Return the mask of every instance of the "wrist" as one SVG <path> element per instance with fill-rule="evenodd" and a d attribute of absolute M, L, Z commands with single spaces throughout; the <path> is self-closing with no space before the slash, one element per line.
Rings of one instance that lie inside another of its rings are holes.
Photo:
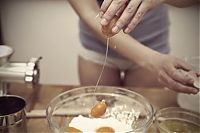
<path fill-rule="evenodd" d="M 164 56 L 156 51 L 153 51 L 147 55 L 145 61 L 141 63 L 141 66 L 146 69 L 150 71 L 155 71 L 156 68 L 157 70 L 159 59 L 161 56 Z"/>

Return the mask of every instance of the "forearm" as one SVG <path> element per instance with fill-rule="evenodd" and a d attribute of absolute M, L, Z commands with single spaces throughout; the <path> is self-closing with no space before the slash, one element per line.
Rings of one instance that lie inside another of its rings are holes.
<path fill-rule="evenodd" d="M 149 58 L 153 57 L 151 56 L 157 54 L 157 52 L 148 48 L 140 43 L 130 36 L 121 32 L 111 38 L 110 41 L 109 47 L 115 50 L 116 52 L 129 59 L 141 66 L 148 65 L 151 61 Z M 76 11 L 79 16 L 85 23 L 96 36 L 99 39 L 104 43 L 102 44 L 106 44 L 106 39 L 105 35 L 102 34 L 100 22 L 100 18 L 96 18 L 94 17 L 98 14 L 99 10 L 98 6 L 93 3 L 92 7 L 86 2 L 84 2 L 88 4 L 83 5 L 79 2 L 76 3 L 77 0 L 71 0 L 71 4 Z M 96 2 L 93 0 L 92 0 L 92 1 Z M 117 46 L 116 47 L 116 48 L 113 47 Z"/>
<path fill-rule="evenodd" d="M 199 4 L 200 0 L 165 0 L 165 4 L 166 3 L 170 5 L 182 8 L 184 7 L 188 7 L 194 5 Z"/>

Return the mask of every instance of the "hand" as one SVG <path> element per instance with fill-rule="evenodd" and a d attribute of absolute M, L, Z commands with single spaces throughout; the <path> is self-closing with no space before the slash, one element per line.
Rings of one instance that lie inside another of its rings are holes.
<path fill-rule="evenodd" d="M 159 54 L 152 56 L 152 60 L 151 61 L 150 66 L 148 69 L 154 72 L 158 75 L 158 81 L 162 84 L 170 89 L 174 90 L 178 92 L 189 93 L 195 94 L 199 92 L 198 88 L 193 87 L 194 82 L 194 78 L 190 76 L 184 74 L 180 69 L 187 71 L 191 71 L 191 66 L 185 62 L 177 58 L 173 57 L 169 55 Z"/>
<path fill-rule="evenodd" d="M 121 30 L 124 29 L 124 33 L 128 33 L 133 30 L 136 26 L 141 20 L 147 11 L 160 4 L 164 2 L 166 0 L 104 0 L 104 2 L 102 3 L 100 15 L 102 17 L 101 24 L 103 26 L 104 26 L 110 23 L 110 22 L 116 14 L 119 18 L 115 26 L 113 27 L 112 31 L 115 35 L 116 34 Z"/>

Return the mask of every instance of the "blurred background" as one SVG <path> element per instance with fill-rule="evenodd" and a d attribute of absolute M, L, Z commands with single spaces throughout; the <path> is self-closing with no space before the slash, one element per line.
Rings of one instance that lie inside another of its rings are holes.
<path fill-rule="evenodd" d="M 1 7 L 1 23 L 2 39 L 4 44 L 9 45 L 15 50 L 15 52 L 11 59 L 13 61 L 27 61 L 31 57 L 35 57 L 42 56 L 43 58 L 40 64 L 41 74 L 41 78 L 40 82 L 43 84 L 52 84 L 71 85 L 75 85 L 79 84 L 77 68 L 77 60 L 79 48 L 80 44 L 78 34 L 78 17 L 68 3 L 67 0 L 19 0 L 15 1 L 10 1 L 5 5 Z M 169 6 L 170 12 L 169 12 L 171 24 L 170 29 L 170 36 L 171 54 L 182 58 L 185 57 L 195 56 L 199 55 L 199 41 L 200 33 L 199 35 L 200 27 L 200 11 L 198 6 L 181 9 Z"/>

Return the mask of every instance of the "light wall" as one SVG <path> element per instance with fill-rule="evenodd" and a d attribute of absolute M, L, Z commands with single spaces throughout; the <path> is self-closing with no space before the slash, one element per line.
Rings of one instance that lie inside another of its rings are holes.
<path fill-rule="evenodd" d="M 66 0 L 62 0 L 56 1 L 53 0 L 27 1 L 18 0 L 7 5 L 3 7 L 2 12 L 2 17 L 3 35 L 5 44 L 12 46 L 15 50 L 15 53 L 12 57 L 12 61 L 27 61 L 31 57 L 35 57 L 42 56 L 43 58 L 40 63 L 41 73 L 41 83 L 46 84 L 79 84 L 78 78 L 77 67 L 77 60 L 78 50 L 80 45 L 78 37 L 78 18 L 67 2 Z M 181 9 L 170 7 L 171 28 L 170 31 L 171 36 L 170 41 L 172 49 L 172 54 L 181 57 L 195 55 L 199 55 L 199 12 L 198 7 L 196 7 Z"/>
<path fill-rule="evenodd" d="M 172 54 L 177 56 L 180 57 L 186 57 L 190 56 L 199 55 L 199 50 L 200 52 L 199 45 L 200 45 L 199 40 L 200 35 L 199 32 L 200 31 L 199 28 L 200 23 L 199 18 L 200 13 L 199 6 L 194 6 L 196 7 L 186 8 L 181 8 L 170 7 L 170 18 L 171 22 L 170 33 L 170 42 L 172 50 Z"/>
<path fill-rule="evenodd" d="M 78 18 L 66 1 L 63 0 L 55 1 L 39 0 L 41 1 L 21 1 L 13 2 L 4 7 L 3 13 L 3 30 L 4 40 L 5 44 L 11 45 L 15 49 L 15 53 L 12 57 L 12 61 L 27 61 L 31 57 L 35 57 L 42 56 L 43 58 L 40 63 L 41 73 L 41 83 L 52 84 L 78 84 L 77 63 L 77 57 L 79 45 L 78 34 L 78 24 L 77 22 Z"/>

